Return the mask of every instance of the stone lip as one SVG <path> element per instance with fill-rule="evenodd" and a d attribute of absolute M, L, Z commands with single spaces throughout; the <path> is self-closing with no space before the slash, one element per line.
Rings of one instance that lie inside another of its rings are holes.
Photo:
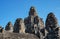
<path fill-rule="evenodd" d="M 0 39 L 40 39 L 38 37 L 32 34 L 26 33 L 14 33 L 7 32 L 3 33 L 0 33 Z"/>

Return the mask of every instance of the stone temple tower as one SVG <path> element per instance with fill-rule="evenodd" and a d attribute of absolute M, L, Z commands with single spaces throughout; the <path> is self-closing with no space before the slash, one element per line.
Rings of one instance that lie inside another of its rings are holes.
<path fill-rule="evenodd" d="M 43 34 L 44 29 L 43 31 L 44 25 L 44 24 L 41 18 L 40 19 L 36 12 L 35 7 L 32 6 L 30 9 L 29 14 L 29 16 L 24 19 L 24 21 L 26 28 L 25 32 L 27 33 L 31 33 L 37 35 L 39 37 L 40 37 L 40 33 Z"/>
<path fill-rule="evenodd" d="M 25 27 L 26 25 L 26 31 L 25 29 L 26 33 L 34 33 L 33 27 L 34 23 L 34 17 L 37 16 L 35 8 L 33 6 L 30 8 L 29 15 L 29 16 L 24 19 Z"/>
<path fill-rule="evenodd" d="M 24 20 L 23 22 L 22 18 L 17 18 L 14 25 L 14 31 L 12 32 L 19 33 L 25 33 L 25 29 Z"/>
<path fill-rule="evenodd" d="M 59 29 L 57 20 L 54 14 L 52 13 L 53 12 L 49 13 L 47 17 L 45 26 L 47 27 L 45 27 L 48 33 L 47 34 L 45 39 L 59 39 L 58 35 Z"/>
<path fill-rule="evenodd" d="M 9 32 L 13 32 L 13 26 L 11 22 L 8 22 L 5 28 L 5 30 Z"/>

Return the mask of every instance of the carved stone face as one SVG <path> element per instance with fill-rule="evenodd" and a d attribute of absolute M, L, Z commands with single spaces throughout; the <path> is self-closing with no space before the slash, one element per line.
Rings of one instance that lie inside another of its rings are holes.
<path fill-rule="evenodd" d="M 46 20 L 46 28 L 48 31 L 53 29 L 54 28 L 58 27 L 57 26 L 57 20 L 54 14 L 53 13 L 49 13 Z"/>
<path fill-rule="evenodd" d="M 14 25 L 14 32 L 18 33 L 21 32 L 23 33 L 24 29 L 25 29 L 23 20 L 21 18 L 17 18 L 17 19 Z"/>
<path fill-rule="evenodd" d="M 31 7 L 29 12 L 29 16 L 30 15 L 36 16 L 36 14 L 37 16 L 36 11 L 34 7 Z"/>
<path fill-rule="evenodd" d="M 6 31 L 13 32 L 13 26 L 11 22 L 8 22 L 5 28 Z"/>

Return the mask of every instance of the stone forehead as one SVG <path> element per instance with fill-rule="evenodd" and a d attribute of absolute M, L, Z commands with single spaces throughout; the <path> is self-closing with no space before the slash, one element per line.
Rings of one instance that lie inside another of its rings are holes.
<path fill-rule="evenodd" d="M 35 10 L 35 7 L 33 6 L 29 9 L 31 10 Z"/>
<path fill-rule="evenodd" d="M 16 21 L 21 21 L 23 19 L 21 18 L 17 18 Z"/>
<path fill-rule="evenodd" d="M 30 9 L 35 9 L 34 5 L 33 7 L 32 5 Z"/>
<path fill-rule="evenodd" d="M 50 16 L 56 16 L 51 12 L 47 15 Z"/>

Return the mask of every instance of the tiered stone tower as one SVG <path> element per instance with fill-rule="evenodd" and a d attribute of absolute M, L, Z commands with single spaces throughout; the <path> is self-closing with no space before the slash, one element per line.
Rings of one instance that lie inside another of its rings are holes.
<path fill-rule="evenodd" d="M 59 39 L 58 35 L 59 29 L 57 20 L 54 14 L 52 12 L 48 14 L 46 21 L 46 29 L 48 33 L 47 34 L 45 39 Z"/>
<path fill-rule="evenodd" d="M 25 29 L 24 20 L 23 22 L 22 18 L 17 18 L 17 19 L 14 25 L 14 31 L 12 32 L 19 33 L 25 33 Z"/>
<path fill-rule="evenodd" d="M 33 7 L 30 8 L 29 15 L 28 17 L 24 19 L 25 27 L 26 25 L 26 31 L 25 29 L 26 33 L 29 33 L 37 35 L 39 38 L 41 33 L 42 35 L 44 32 L 44 24 L 41 18 L 39 18 L 36 12 L 35 7 L 31 6 Z"/>
<path fill-rule="evenodd" d="M 13 26 L 11 22 L 8 22 L 5 28 L 5 30 L 9 32 L 13 32 Z"/>

